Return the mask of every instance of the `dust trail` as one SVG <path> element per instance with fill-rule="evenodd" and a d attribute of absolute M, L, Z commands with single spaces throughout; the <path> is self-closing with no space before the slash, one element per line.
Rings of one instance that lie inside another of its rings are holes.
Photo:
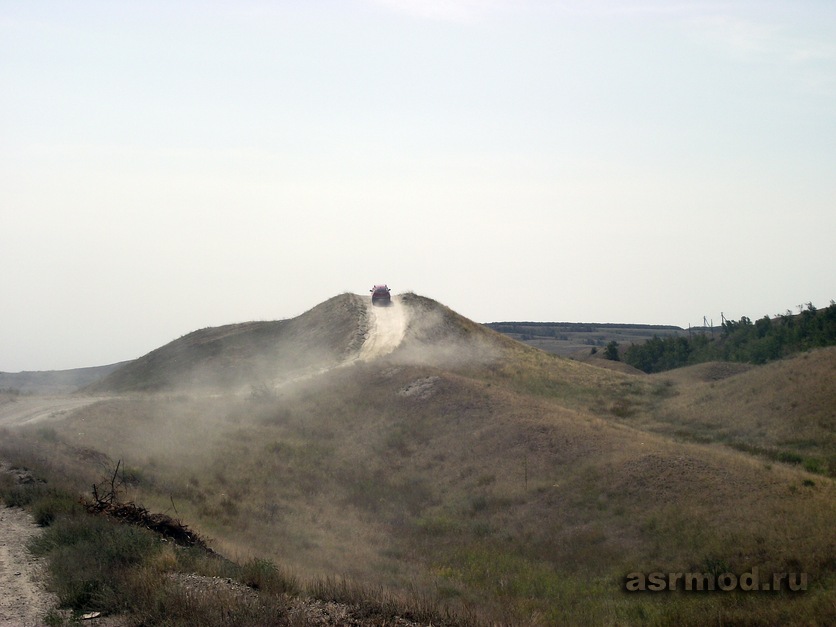
<path fill-rule="evenodd" d="M 388 306 L 373 306 L 369 301 L 368 328 L 368 335 L 357 356 L 357 360 L 366 361 L 389 354 L 399 346 L 405 335 L 409 320 L 408 310 L 401 302 L 398 296 L 392 298 L 392 304 Z"/>
<path fill-rule="evenodd" d="M 365 337 L 363 344 L 340 363 L 312 369 L 306 372 L 290 377 L 284 377 L 280 380 L 274 381 L 272 385 L 273 389 L 277 391 L 297 383 L 315 378 L 335 369 L 350 366 L 361 361 L 369 361 L 389 354 L 399 347 L 403 340 L 410 320 L 409 308 L 403 305 L 399 296 L 393 296 L 390 306 L 373 306 L 369 298 L 367 302 L 367 310 L 365 320 L 361 325 L 361 331 Z"/>
<path fill-rule="evenodd" d="M 0 399 L 0 426 L 10 426 L 27 424 L 63 418 L 73 411 L 100 401 L 105 397 L 44 396 L 43 396 L 21 396 L 6 400 Z"/>

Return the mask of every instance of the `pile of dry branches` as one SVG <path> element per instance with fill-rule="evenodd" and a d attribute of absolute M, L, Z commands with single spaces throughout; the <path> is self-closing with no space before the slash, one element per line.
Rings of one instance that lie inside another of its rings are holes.
<path fill-rule="evenodd" d="M 92 500 L 82 499 L 82 503 L 89 513 L 105 515 L 124 523 L 144 527 L 159 534 L 181 546 L 198 547 L 207 551 L 211 552 L 204 539 L 181 522 L 165 514 L 150 512 L 146 509 L 131 502 L 121 502 L 116 498 L 124 486 L 124 479 L 120 472 L 121 460 L 117 464 L 115 470 L 110 478 L 99 484 L 94 484 L 92 488 Z"/>

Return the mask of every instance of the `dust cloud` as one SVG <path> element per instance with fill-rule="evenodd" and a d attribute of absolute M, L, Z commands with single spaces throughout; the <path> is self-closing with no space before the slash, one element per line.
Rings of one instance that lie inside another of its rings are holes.
<path fill-rule="evenodd" d="M 494 361 L 502 356 L 503 346 L 502 341 L 482 327 L 462 317 L 440 304 L 413 294 L 409 296 L 404 307 L 410 310 L 408 325 L 403 339 L 392 356 L 393 360 L 405 365 L 429 366 L 437 368 L 457 368 L 484 365 Z"/>
<path fill-rule="evenodd" d="M 79 397 L 79 406 L 39 406 L 0 413 L 0 427 L 14 425 L 37 446 L 40 455 L 83 490 L 110 473 L 119 459 L 126 470 L 125 497 L 154 511 L 172 512 L 197 528 L 210 530 L 220 553 L 273 558 L 305 578 L 340 573 L 374 585 L 401 586 L 401 580 L 387 574 L 413 567 L 394 556 L 380 554 L 380 538 L 388 527 L 378 525 L 378 516 L 417 515 L 431 497 L 431 480 L 420 470 L 409 470 L 409 451 L 419 450 L 441 413 L 426 409 L 444 389 L 443 368 L 467 366 L 497 357 L 502 352 L 493 334 L 430 299 L 409 293 L 394 296 L 389 307 L 372 306 L 369 298 L 349 293 L 336 297 L 293 320 L 274 323 L 254 323 L 198 331 L 152 353 L 114 382 L 120 385 L 96 389 L 101 396 Z M 405 464 L 405 471 L 393 478 L 388 475 L 392 458 Z M 71 410 L 45 424 L 45 411 Z"/>
<path fill-rule="evenodd" d="M 0 426 L 12 426 L 37 423 L 52 420 L 59 420 L 74 411 L 99 401 L 101 398 L 62 396 L 44 396 L 0 395 Z"/>
<path fill-rule="evenodd" d="M 394 296 L 390 306 L 374 306 L 369 302 L 367 337 L 360 350 L 356 359 L 360 361 L 367 361 L 390 354 L 399 347 L 405 336 L 409 321 L 409 314 L 407 309 L 401 302 L 400 297 Z"/>

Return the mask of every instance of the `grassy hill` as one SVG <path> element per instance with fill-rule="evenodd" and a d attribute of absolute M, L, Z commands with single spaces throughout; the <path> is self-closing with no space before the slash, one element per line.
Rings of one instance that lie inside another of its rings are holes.
<path fill-rule="evenodd" d="M 718 442 L 765 459 L 801 465 L 812 472 L 836 477 L 836 386 L 833 381 L 836 370 L 836 346 L 809 351 L 758 367 L 740 363 L 710 362 L 654 375 L 650 379 L 665 386 L 666 402 L 646 413 L 631 417 L 644 428 L 676 438 L 699 442 Z"/>
<path fill-rule="evenodd" d="M 125 365 L 125 362 L 105 366 L 51 371 L 25 371 L 14 373 L 0 372 L 0 392 L 11 394 L 65 394 L 74 392 L 99 380 Z"/>
<path fill-rule="evenodd" d="M 131 362 L 87 388 L 87 392 L 155 391 L 181 389 L 234 388 L 253 385 L 334 365 L 362 344 L 365 325 L 366 308 L 364 300 L 352 293 L 333 297 L 295 319 L 241 323 L 199 330 L 186 335 Z"/>
<path fill-rule="evenodd" d="M 96 389 L 134 393 L 102 401 L 50 426 L 17 431 L 26 443 L 0 444 L 0 454 L 49 459 L 47 471 L 73 479 L 83 491 L 110 460 L 124 460 L 131 498 L 152 509 L 175 511 L 225 555 L 271 559 L 307 580 L 332 576 L 405 597 L 431 599 L 478 621 L 514 624 L 770 624 L 822 624 L 836 620 L 832 597 L 836 575 L 836 497 L 833 480 L 826 476 L 832 444 L 836 352 L 825 350 L 767 366 L 728 370 L 725 365 L 704 365 L 675 374 L 640 376 L 546 354 L 477 324 L 425 297 L 404 294 L 401 302 L 410 319 L 399 346 L 382 358 L 351 360 L 370 327 L 365 302 L 343 294 L 288 322 L 247 324 L 195 332 L 114 373 Z M 762 573 L 806 573 L 810 583 L 805 593 L 693 593 L 629 594 L 622 589 L 628 572 L 746 573 L 755 567 Z M 285 380 L 256 394 L 240 394 L 241 386 L 266 371 Z M 804 450 L 802 464 L 767 453 Z M 214 385 L 211 396 L 194 388 L 194 382 Z M 316 376 L 296 377 L 313 367 L 322 371 Z M 166 393 L 137 395 L 136 390 L 160 390 Z M 803 462 L 820 459 L 821 468 Z"/>

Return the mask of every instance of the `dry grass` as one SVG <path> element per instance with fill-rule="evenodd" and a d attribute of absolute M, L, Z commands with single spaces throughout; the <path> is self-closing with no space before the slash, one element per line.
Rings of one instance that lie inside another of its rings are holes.
<path fill-rule="evenodd" d="M 29 429 L 27 438 L 40 456 L 84 484 L 107 459 L 123 459 L 133 476 L 132 497 L 150 509 L 172 511 L 224 552 L 239 559 L 266 558 L 283 565 L 304 583 L 322 580 L 358 582 L 395 596 L 422 599 L 418 605 L 448 608 L 483 620 L 520 624 L 704 624 L 706 615 L 731 624 L 820 623 L 836 620 L 831 602 L 836 566 L 832 521 L 836 516 L 836 491 L 833 480 L 719 444 L 733 437 L 756 446 L 793 446 L 786 438 L 832 437 L 832 352 L 825 351 L 717 379 L 705 369 L 659 377 L 634 376 L 544 354 L 460 321 L 452 311 L 435 311 L 443 327 L 413 325 L 407 332 L 412 347 L 376 362 L 335 369 L 326 376 L 302 380 L 271 395 L 120 398 L 80 410 L 45 434 Z M 703 570 L 719 565 L 739 573 L 756 566 L 763 571 L 807 572 L 814 583 L 805 595 L 628 595 L 620 590 L 626 572 Z M 418 358 L 437 341 L 452 347 L 476 343 L 475 360 L 449 358 L 440 369 Z"/>
<path fill-rule="evenodd" d="M 86 389 L 91 392 L 155 392 L 185 389 L 204 391 L 219 387 L 228 389 L 245 388 L 265 382 L 270 383 L 278 378 L 337 364 L 346 354 L 362 343 L 365 321 L 366 301 L 353 294 L 342 294 L 320 304 L 299 317 L 287 320 L 250 322 L 198 330 L 180 338 L 128 364 Z"/>
<path fill-rule="evenodd" d="M 560 616 L 591 623 L 619 620 L 636 612 L 687 618 L 701 604 L 623 598 L 618 581 L 627 572 L 646 569 L 697 570 L 718 559 L 741 572 L 754 565 L 778 571 L 803 569 L 819 581 L 829 581 L 833 567 L 827 557 L 836 554 L 828 524 L 836 513 L 832 481 L 816 477 L 779 465 L 771 468 L 737 451 L 671 440 L 592 413 L 584 405 L 612 406 L 627 388 L 621 375 L 559 360 L 557 372 L 538 373 L 540 355 L 481 374 L 481 378 L 396 364 L 354 367 L 334 374 L 326 381 L 310 381 L 272 404 L 245 398 L 194 400 L 155 398 L 108 401 L 67 419 L 49 439 L 39 441 L 52 459 L 97 466 L 105 456 L 124 459 L 136 478 L 132 496 L 150 508 L 176 512 L 194 528 L 215 541 L 215 548 L 241 559 L 256 555 L 280 562 L 304 580 L 337 576 L 399 594 L 420 594 L 454 608 L 514 622 L 557 620 Z M 657 401 L 652 382 L 631 392 L 638 405 Z M 436 376 L 424 397 L 401 394 L 413 382 Z M 580 605 L 570 601 L 582 594 L 597 600 Z M 782 606 L 770 600 L 769 617 Z"/>
<path fill-rule="evenodd" d="M 771 461 L 795 463 L 814 473 L 836 476 L 836 388 L 833 384 L 833 376 L 836 371 L 836 347 L 813 351 L 755 368 L 743 365 L 710 363 L 652 376 L 647 378 L 662 394 L 641 397 L 630 424 L 667 435 L 699 442 L 718 442 Z"/>

